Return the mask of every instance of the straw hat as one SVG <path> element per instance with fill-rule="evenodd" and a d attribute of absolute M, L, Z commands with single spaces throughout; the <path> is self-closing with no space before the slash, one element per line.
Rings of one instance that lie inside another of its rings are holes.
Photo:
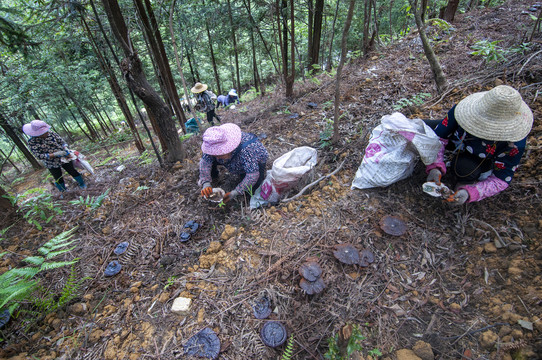
<path fill-rule="evenodd" d="M 208 86 L 199 82 L 197 82 L 193 88 L 190 90 L 194 93 L 200 93 L 206 90 L 207 90 Z"/>
<path fill-rule="evenodd" d="M 222 125 L 208 128 L 203 135 L 203 142 L 201 148 L 203 153 L 214 156 L 228 154 L 237 148 L 241 142 L 242 131 L 236 124 L 231 123 L 227 123 Z"/>
<path fill-rule="evenodd" d="M 533 113 L 524 101 L 518 91 L 509 86 L 501 85 L 494 88 L 489 91 L 476 93 L 470 95 L 458 103 L 455 110 L 455 117 L 458 123 L 464 130 L 473 135 L 482 139 L 493 141 L 506 141 L 515 142 L 521 140 L 526 137 L 532 128 L 533 120 Z"/>
<path fill-rule="evenodd" d="M 23 132 L 32 137 L 40 136 L 48 132 L 51 126 L 43 121 L 41 120 L 34 120 L 27 124 L 23 125 Z"/>

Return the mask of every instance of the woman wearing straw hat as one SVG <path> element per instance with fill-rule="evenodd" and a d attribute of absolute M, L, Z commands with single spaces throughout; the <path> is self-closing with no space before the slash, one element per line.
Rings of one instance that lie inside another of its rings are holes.
<path fill-rule="evenodd" d="M 508 187 L 519 164 L 525 148 L 527 136 L 532 128 L 533 118 L 532 112 L 517 90 L 505 85 L 500 85 L 488 91 L 475 93 L 462 100 L 450 110 L 444 119 L 436 123 L 427 122 L 441 139 L 442 147 L 435 162 L 426 167 L 427 181 L 439 184 L 442 176 L 447 173 L 444 158 L 444 149 L 452 149 L 452 156 L 449 165 L 451 174 L 456 184 L 456 191 L 447 200 L 456 204 L 478 201 L 497 194 Z"/>
<path fill-rule="evenodd" d="M 202 186 L 201 195 L 208 198 L 212 193 L 211 181 L 218 179 L 218 165 L 224 165 L 231 176 L 236 176 L 239 181 L 233 190 L 225 194 L 223 201 L 228 202 L 238 195 L 248 192 L 250 195 L 258 188 L 265 178 L 266 163 L 268 158 L 268 153 L 264 146 L 258 139 L 256 135 L 244 132 L 235 124 L 231 123 L 227 123 L 222 125 L 208 128 L 203 135 L 203 142 L 201 147 L 203 154 L 199 165 L 200 173 L 198 185 Z"/>
<path fill-rule="evenodd" d="M 215 104 L 214 102 L 217 98 L 217 96 L 209 90 L 207 85 L 197 82 L 191 90 L 196 95 L 198 110 L 206 113 L 207 117 L 207 121 L 214 126 L 213 119 L 215 117 L 220 124 L 220 118 L 216 115 L 215 110 Z"/>
<path fill-rule="evenodd" d="M 80 188 L 86 189 L 87 187 L 81 174 L 76 170 L 72 161 L 68 161 L 67 158 L 70 154 L 68 150 L 68 145 L 57 133 L 50 131 L 51 126 L 43 121 L 39 120 L 35 120 L 23 126 L 23 132 L 31 137 L 28 141 L 29 148 L 34 155 L 43 162 L 53 176 L 55 181 L 55 185 L 60 192 L 65 192 L 66 186 L 62 174 L 61 167 L 70 174 L 77 182 Z"/>

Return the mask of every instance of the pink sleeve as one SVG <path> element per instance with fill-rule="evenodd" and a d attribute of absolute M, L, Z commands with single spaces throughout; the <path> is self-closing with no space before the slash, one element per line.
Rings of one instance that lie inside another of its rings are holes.
<path fill-rule="evenodd" d="M 441 144 L 441 149 L 440 149 L 436 159 L 433 163 L 426 166 L 426 173 L 429 173 L 432 169 L 437 168 L 443 175 L 446 174 L 446 167 L 444 161 L 444 155 L 445 147 L 448 143 L 448 141 L 449 140 L 440 138 L 439 140 Z"/>
<path fill-rule="evenodd" d="M 495 195 L 506 189 L 509 186 L 508 183 L 500 179 L 493 175 L 491 175 L 486 179 L 477 183 L 470 185 L 466 185 L 460 186 L 457 190 L 461 189 L 465 189 L 469 194 L 469 198 L 468 202 L 475 202 Z"/>

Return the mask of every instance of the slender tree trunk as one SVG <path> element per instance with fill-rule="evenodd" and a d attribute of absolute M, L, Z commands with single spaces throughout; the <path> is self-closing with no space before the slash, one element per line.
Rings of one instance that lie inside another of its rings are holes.
<path fill-rule="evenodd" d="M 169 23 L 171 38 L 174 49 L 175 57 L 178 70 L 182 82 L 184 93 L 184 99 L 186 100 L 189 110 L 191 114 L 194 119 L 198 119 L 192 106 L 190 103 L 190 100 L 188 90 L 182 68 L 179 56 L 178 51 L 177 45 L 173 29 L 173 14 L 176 2 L 176 0 L 173 0 L 170 10 Z M 199 124 L 202 125 L 202 123 L 200 120 Z M 182 58 L 182 52 L 181 55 Z"/>
<path fill-rule="evenodd" d="M 218 73 L 216 60 L 213 48 L 211 35 L 210 32 L 209 26 L 207 20 L 205 20 L 205 26 L 210 50 L 211 58 L 212 65 L 215 77 L 215 80 L 217 88 L 218 94 L 222 93 L 220 82 L 219 74 Z"/>
<path fill-rule="evenodd" d="M 365 0 L 364 14 L 363 33 L 363 54 L 366 55 L 370 52 L 371 48 L 370 47 L 370 29 L 372 21 L 371 20 L 372 9 L 373 1 L 371 0 Z"/>
<path fill-rule="evenodd" d="M 192 84 L 196 84 L 195 83 L 200 81 L 200 77 L 198 73 L 197 72 L 197 67 L 195 70 L 192 64 L 191 55 L 191 51 L 188 51 L 188 47 L 189 46 L 185 45 L 187 58 L 190 70 L 192 77 Z"/>
<path fill-rule="evenodd" d="M 235 64 L 236 74 L 236 80 L 237 84 L 235 85 L 234 83 L 234 88 L 240 90 L 241 86 L 240 80 L 239 63 L 238 50 L 236 36 L 236 27 L 233 21 L 233 19 L 231 7 L 231 1 L 227 0 L 228 8 L 228 12 L 230 23 L 232 34 L 233 43 L 234 49 Z"/>
<path fill-rule="evenodd" d="M 295 20 L 294 4 L 294 0 L 290 0 L 290 11 L 291 33 L 291 39 L 290 43 L 291 51 L 291 75 L 289 80 L 286 85 L 287 89 L 286 92 L 286 96 L 289 98 L 293 97 L 293 86 L 295 79 L 295 25 L 294 18 Z"/>
<path fill-rule="evenodd" d="M 328 60 L 327 64 L 326 71 L 330 72 L 332 68 L 333 64 L 333 60 L 332 56 L 333 52 L 333 46 L 335 31 L 336 20 L 337 20 L 340 1 L 337 0 L 336 8 L 335 10 L 333 22 L 331 29 L 331 36 L 329 50 Z"/>
<path fill-rule="evenodd" d="M 43 168 L 43 167 L 33 155 L 14 130 L 3 113 L 0 111 L 0 125 L 6 134 L 17 147 L 28 161 L 35 170 L 39 170 Z"/>
<path fill-rule="evenodd" d="M 419 1 L 415 0 L 413 8 L 416 22 L 426 57 L 430 65 L 435 81 L 438 93 L 441 94 L 445 91 L 448 86 L 447 81 L 445 77 L 439 62 L 430 44 L 425 31 L 425 27 L 423 22 L 421 16 L 422 9 L 417 7 Z"/>
<path fill-rule="evenodd" d="M 347 40 L 352 18 L 355 4 L 356 0 L 350 0 L 349 5 L 347 16 L 344 26 L 342 37 L 341 46 L 341 56 L 337 70 L 336 79 L 335 89 L 334 108 L 334 118 L 333 133 L 332 142 L 334 145 L 338 143 L 339 137 L 339 116 L 340 94 L 340 81 L 343 67 L 347 51 Z"/>
<path fill-rule="evenodd" d="M 114 34 L 123 49 L 125 56 L 120 65 L 121 71 L 129 87 L 148 107 L 150 113 L 155 116 L 158 123 L 160 132 L 166 140 L 168 154 L 167 155 L 167 161 L 174 162 L 184 159 L 184 152 L 173 121 L 171 111 L 157 93 L 148 82 L 142 68 L 142 64 L 137 52 L 134 51 L 128 30 L 118 4 L 117 0 L 102 0 L 105 9 Z"/>
<path fill-rule="evenodd" d="M 314 5 L 313 0 L 307 0 L 307 6 L 308 10 L 307 23 L 308 24 L 307 29 L 307 65 L 307 69 L 312 70 L 311 68 L 312 62 L 313 35 L 314 13 Z"/>
<path fill-rule="evenodd" d="M 4 158 L 4 159 L 3 163 L 7 162 L 9 162 L 20 175 L 21 171 L 10 159 L 11 154 L 15 148 L 15 146 L 12 146 L 12 149 L 9 154 L 6 155 L 0 148 L 0 153 Z M 3 165 L 2 163 L 2 167 L 0 167 L 0 174 L 2 171 Z"/>
<path fill-rule="evenodd" d="M 94 38 L 90 37 L 96 53 L 111 89 L 134 137 L 134 142 L 140 154 L 146 150 L 136 126 L 134 119 L 127 103 L 123 92 L 118 82 L 117 76 L 111 67 L 111 65 L 107 58 L 98 48 Z M 101 32 L 117 64 L 120 65 L 120 61 L 117 57 L 111 44 L 105 33 L 103 26 L 92 0 L 90 2 Z M 91 32 L 87 25 L 87 32 Z M 138 110 L 134 101 L 134 106 L 136 107 L 136 111 Z"/>

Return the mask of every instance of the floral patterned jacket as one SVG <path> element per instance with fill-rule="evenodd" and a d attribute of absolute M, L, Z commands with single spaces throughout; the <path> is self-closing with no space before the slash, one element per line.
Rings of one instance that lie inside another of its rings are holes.
<path fill-rule="evenodd" d="M 60 157 L 50 159 L 48 154 L 63 150 L 66 150 L 68 147 L 67 143 L 56 133 L 49 131 L 48 136 L 44 138 L 38 137 L 31 137 L 28 141 L 30 151 L 39 159 L 43 161 L 45 166 L 50 169 L 51 168 L 60 168 L 62 164 Z"/>
<path fill-rule="evenodd" d="M 492 162 L 493 166 L 491 175 L 485 179 L 470 185 L 461 185 L 458 189 L 465 189 L 469 194 L 469 198 L 468 202 L 478 201 L 496 194 L 502 191 L 508 187 L 519 164 L 526 147 L 526 138 L 516 142 L 496 141 L 490 141 L 478 138 L 468 133 L 460 127 L 455 118 L 455 105 L 448 113 L 448 114 L 435 129 L 435 133 L 439 136 L 442 146 L 435 162 L 426 167 L 426 173 L 435 168 L 439 169 L 444 175 L 446 172 L 446 168 L 444 160 L 444 150 L 446 145 L 451 141 L 455 146 L 455 151 L 465 151 L 480 158 L 480 161 L 486 159 Z"/>

